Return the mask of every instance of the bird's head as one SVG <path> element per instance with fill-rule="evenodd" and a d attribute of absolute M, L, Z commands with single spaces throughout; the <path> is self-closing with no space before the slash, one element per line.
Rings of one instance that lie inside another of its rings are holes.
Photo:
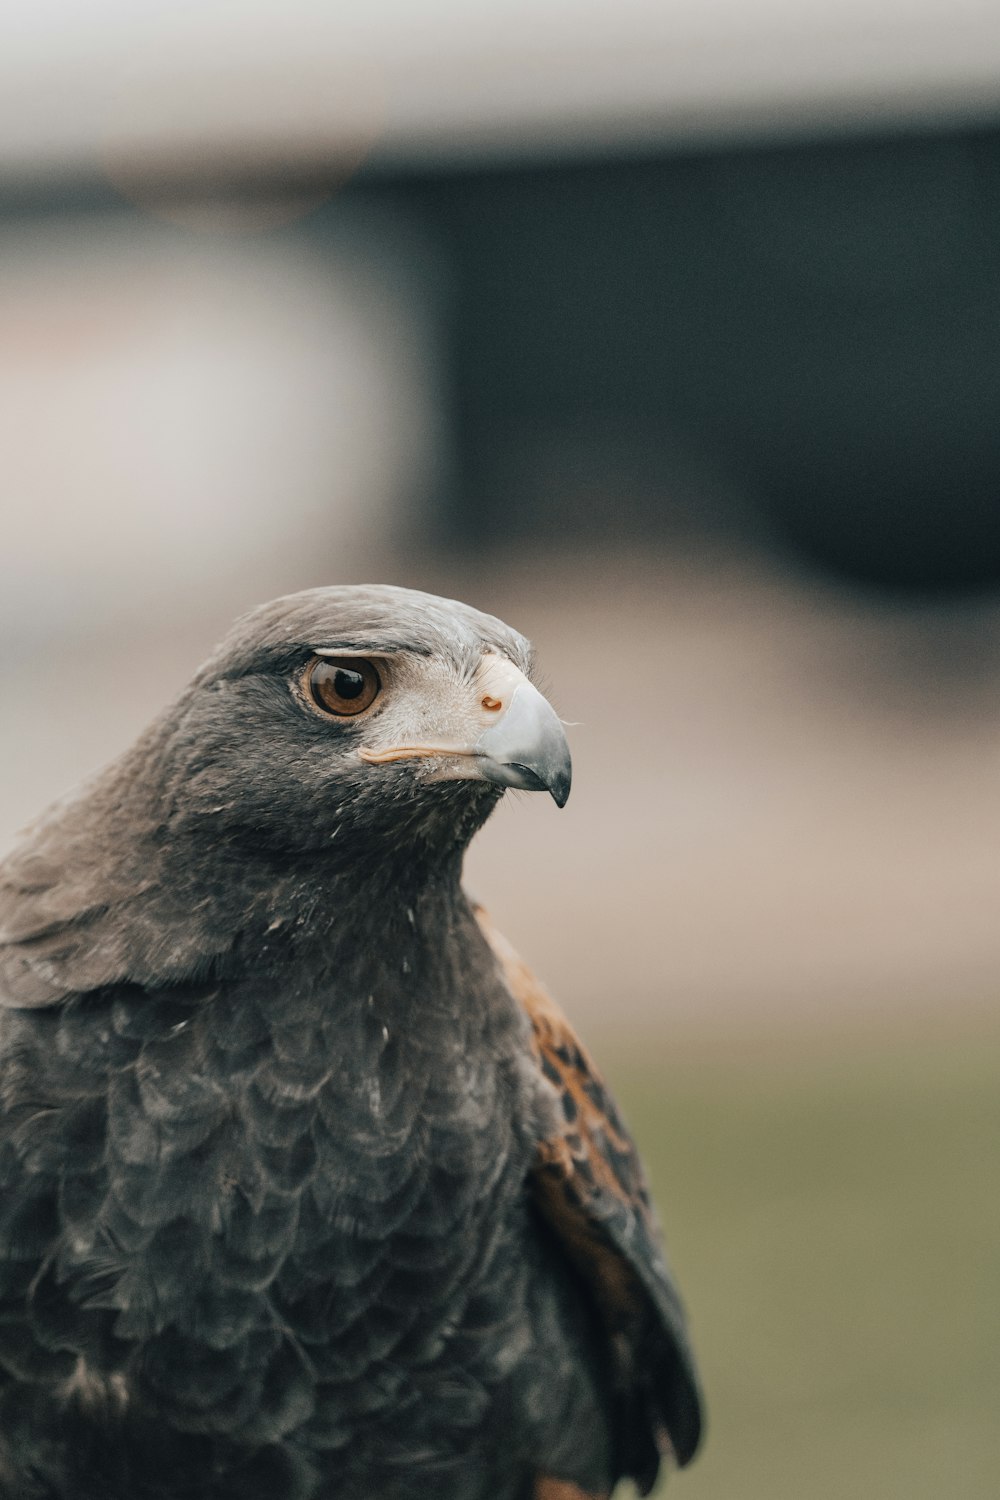
<path fill-rule="evenodd" d="M 454 601 L 391 586 L 320 588 L 276 600 L 241 618 L 197 676 L 171 718 L 170 729 L 171 802 L 184 821 L 290 852 L 333 847 L 356 859 L 362 845 L 375 852 L 381 839 L 425 838 L 432 829 L 458 845 L 482 823 L 505 787 L 548 791 L 561 807 L 570 793 L 571 763 L 563 728 L 551 706 L 531 681 L 531 651 L 525 639 L 498 620 Z"/>
<path fill-rule="evenodd" d="M 334 922 L 346 890 L 364 904 L 386 880 L 397 897 L 434 886 L 445 862 L 454 863 L 507 786 L 549 791 L 561 806 L 570 791 L 570 758 L 560 721 L 531 681 L 528 642 L 499 621 L 456 602 L 389 586 L 316 589 L 277 600 L 243 617 L 181 695 L 122 758 L 40 820 L 0 868 L 0 1006 L 48 1006 L 70 994 L 128 981 L 145 986 L 197 978 L 237 950 L 240 934 L 265 934 L 282 925 L 306 935 Z"/>

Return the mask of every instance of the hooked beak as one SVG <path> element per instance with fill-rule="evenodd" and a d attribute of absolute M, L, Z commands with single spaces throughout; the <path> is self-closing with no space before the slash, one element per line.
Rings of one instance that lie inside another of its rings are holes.
<path fill-rule="evenodd" d="M 563 807 L 569 797 L 572 769 L 569 749 L 561 722 L 546 699 L 511 661 L 488 653 L 476 673 L 471 694 L 456 705 L 456 718 L 461 720 L 464 736 L 448 743 L 415 743 L 361 746 L 357 754 L 373 765 L 412 758 L 440 758 L 442 765 L 435 779 L 480 779 L 502 786 L 537 791 L 549 791 L 558 807 Z"/>
<path fill-rule="evenodd" d="M 561 723 L 551 706 L 530 682 L 525 679 L 517 685 L 502 718 L 482 734 L 476 742 L 473 753 L 479 757 L 479 770 L 483 779 L 502 785 L 528 790 L 548 790 L 560 809 L 566 804 L 570 793 L 572 769 L 569 748 Z"/>

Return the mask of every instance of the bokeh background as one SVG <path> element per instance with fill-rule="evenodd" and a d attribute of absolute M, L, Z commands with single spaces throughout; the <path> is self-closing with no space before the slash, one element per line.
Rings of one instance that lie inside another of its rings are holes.
<path fill-rule="evenodd" d="M 704 1364 L 712 1424 L 703 1458 L 670 1489 L 689 1500 L 994 1496 L 1000 1467 L 1000 1039 L 996 884 L 1000 823 L 1000 12 L 993 1 L 565 0 L 218 3 L 37 0 L 6 8 L 0 63 L 0 622 L 3 634 L 0 846 L 38 809 L 121 748 L 186 679 L 236 612 L 269 596 L 318 583 L 387 580 L 450 593 L 500 614 L 535 639 L 553 697 L 572 729 L 577 783 L 565 813 L 533 797 L 509 798 L 472 850 L 468 878 L 604 1058 L 649 1162 Z"/>

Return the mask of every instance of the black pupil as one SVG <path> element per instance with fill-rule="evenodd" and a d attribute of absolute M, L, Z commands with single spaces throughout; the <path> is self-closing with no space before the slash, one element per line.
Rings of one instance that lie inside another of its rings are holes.
<path fill-rule="evenodd" d="M 333 681 L 334 690 L 337 695 L 347 700 L 355 699 L 362 693 L 365 683 L 362 673 L 340 667 L 336 672 Z"/>

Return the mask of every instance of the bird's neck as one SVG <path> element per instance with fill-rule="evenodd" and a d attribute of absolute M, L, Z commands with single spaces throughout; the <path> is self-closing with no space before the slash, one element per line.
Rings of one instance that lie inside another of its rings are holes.
<path fill-rule="evenodd" d="M 378 869 L 297 868 L 294 875 L 252 884 L 232 948 L 217 961 L 219 976 L 231 980 L 270 978 L 270 990 L 286 1019 L 299 1004 L 305 1014 L 319 1004 L 348 1009 L 375 998 L 381 1011 L 452 1013 L 458 1018 L 470 989 L 495 972 L 495 965 L 461 885 L 461 855 L 444 862 L 425 864 L 418 860 L 394 868 L 391 874 Z"/>

